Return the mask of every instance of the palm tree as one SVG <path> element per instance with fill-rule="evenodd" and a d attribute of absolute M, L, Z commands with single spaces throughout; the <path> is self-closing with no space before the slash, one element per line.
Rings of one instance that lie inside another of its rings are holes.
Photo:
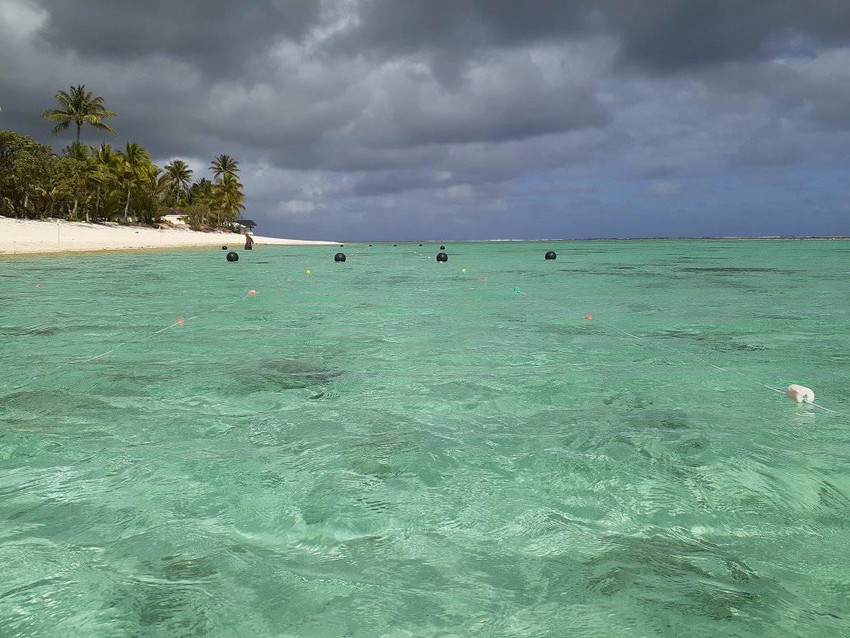
<path fill-rule="evenodd" d="M 93 149 L 92 158 L 96 164 L 103 183 L 98 185 L 95 206 L 95 217 L 99 214 L 101 203 L 101 193 L 103 193 L 105 203 L 109 203 L 110 193 L 116 191 L 123 166 L 122 156 L 113 150 L 112 145 L 102 143 L 99 148 Z M 112 207 L 107 207 L 107 218 L 111 217 L 117 207 L 113 201 Z M 113 196 L 113 200 L 118 198 Z"/>
<path fill-rule="evenodd" d="M 235 222 L 240 212 L 245 209 L 244 202 L 243 186 L 234 176 L 225 174 L 222 179 L 217 181 L 213 188 L 213 201 L 217 211 L 218 223 L 219 226 L 228 226 Z"/>
<path fill-rule="evenodd" d="M 213 176 L 217 180 L 226 175 L 234 177 L 239 173 L 238 161 L 226 154 L 221 154 L 212 161 L 210 168 L 213 172 Z"/>
<path fill-rule="evenodd" d="M 164 213 L 165 200 L 171 183 L 169 176 L 154 165 L 150 165 L 141 177 L 139 184 L 143 201 L 142 212 L 145 223 L 152 223 Z"/>
<path fill-rule="evenodd" d="M 145 174 L 152 165 L 147 151 L 137 143 L 127 143 L 125 151 L 121 158 L 123 162 L 121 173 L 121 177 L 124 183 L 126 190 L 126 196 L 124 212 L 124 221 L 127 222 L 128 218 L 131 192 L 132 188 Z"/>
<path fill-rule="evenodd" d="M 88 124 L 97 129 L 113 133 L 114 129 L 101 121 L 113 117 L 117 114 L 109 111 L 103 106 L 104 98 L 100 96 L 94 97 L 91 91 L 86 91 L 84 85 L 70 86 L 70 93 L 60 90 L 55 97 L 59 101 L 61 108 L 48 109 L 42 114 L 42 118 L 52 121 L 58 122 L 51 133 L 56 134 L 69 128 L 72 122 L 76 124 L 76 142 L 79 143 L 82 124 Z"/>
<path fill-rule="evenodd" d="M 188 206 L 187 204 L 188 215 L 190 222 L 193 227 L 201 227 L 205 224 L 207 215 L 210 211 L 213 199 L 213 184 L 207 178 L 202 178 L 197 182 L 193 183 L 189 188 L 187 198 Z"/>
<path fill-rule="evenodd" d="M 83 164 L 81 172 L 81 176 L 84 187 L 84 192 L 87 194 L 85 210 L 85 218 L 86 222 L 91 222 L 91 212 L 96 216 L 98 211 L 101 189 L 110 176 L 104 170 L 96 154 L 97 150 L 92 147 L 92 154 L 87 157 Z"/>
<path fill-rule="evenodd" d="M 88 154 L 89 148 L 79 142 L 75 142 L 64 149 L 64 156 L 66 160 L 64 165 L 68 171 L 67 180 L 67 186 L 73 199 L 73 209 L 69 212 L 71 219 L 76 220 L 79 202 L 81 197 L 85 197 L 85 169 L 89 159 Z"/>
<path fill-rule="evenodd" d="M 117 156 L 111 145 L 103 143 L 98 148 L 94 149 L 92 154 L 103 167 L 109 170 L 115 165 L 115 160 Z"/>
<path fill-rule="evenodd" d="M 171 182 L 171 192 L 175 197 L 176 205 L 180 205 L 180 195 L 188 192 L 191 183 L 193 172 L 184 161 L 178 159 L 165 166 L 165 173 Z"/>

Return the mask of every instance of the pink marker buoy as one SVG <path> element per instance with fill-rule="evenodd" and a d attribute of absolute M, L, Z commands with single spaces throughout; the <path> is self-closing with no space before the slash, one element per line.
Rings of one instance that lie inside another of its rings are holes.
<path fill-rule="evenodd" d="M 253 290 L 249 290 L 248 293 L 249 296 L 255 296 L 257 294 L 255 290 L 251 289 Z"/>

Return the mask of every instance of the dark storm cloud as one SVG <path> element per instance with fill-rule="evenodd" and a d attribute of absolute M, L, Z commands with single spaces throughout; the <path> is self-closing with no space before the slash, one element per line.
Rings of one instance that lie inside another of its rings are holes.
<path fill-rule="evenodd" d="M 454 51 L 461 58 L 482 47 L 523 46 L 543 40 L 555 41 L 588 34 L 611 34 L 621 42 L 619 61 L 623 64 L 664 72 L 727 62 L 761 58 L 777 51 L 796 50 L 812 51 L 819 44 L 846 43 L 850 29 L 850 3 L 843 0 L 812 2 L 789 0 L 593 0 L 584 2 L 491 0 L 367 0 L 359 5 L 357 26 L 341 35 L 338 44 L 350 51 L 390 51 L 394 53 Z"/>
<path fill-rule="evenodd" d="M 0 125 L 34 135 L 60 149 L 70 137 L 49 137 L 49 126 L 38 117 L 59 89 L 83 82 L 117 112 L 115 145 L 138 140 L 160 160 L 185 156 L 202 173 L 213 156 L 225 151 L 242 161 L 249 216 L 263 222 L 265 232 L 298 232 L 368 238 L 371 232 L 427 234 L 428 229 L 450 228 L 466 232 L 486 216 L 488 232 L 501 237 L 520 232 L 534 206 L 534 231 L 548 236 L 620 222 L 629 230 L 664 223 L 663 206 L 691 211 L 698 229 L 699 207 L 683 206 L 698 182 L 701 202 L 731 190 L 703 180 L 737 179 L 738 171 L 765 171 L 764 181 L 746 182 L 757 200 L 763 191 L 781 192 L 782 170 L 839 164 L 850 143 L 850 2 L 773 0 L 597 0 L 584 2 L 491 0 L 263 0 L 240 3 L 217 0 L 126 2 L 79 0 L 0 0 Z M 102 135 L 84 131 L 85 142 L 98 143 Z"/>
<path fill-rule="evenodd" d="M 485 95 L 470 96 L 471 103 L 464 104 L 459 100 L 452 100 L 442 112 L 419 101 L 406 102 L 402 99 L 394 103 L 392 110 L 382 124 L 387 143 L 400 146 L 418 146 L 428 144 L 462 144 L 485 141 L 498 142 L 521 139 L 578 128 L 597 126 L 605 123 L 611 118 L 589 92 L 574 91 L 564 87 L 548 89 L 520 81 L 508 90 L 498 90 Z"/>
<path fill-rule="evenodd" d="M 820 44 L 832 45 L 846 43 L 850 29 L 850 4 L 841 0 L 826 0 L 819 2 L 760 0 L 716 0 L 709 2 L 677 2 L 669 0 L 648 0 L 641 2 L 622 1 L 606 2 L 606 16 L 610 26 L 620 37 L 622 44 L 619 59 L 624 64 L 664 72 L 680 71 L 708 65 L 765 58 L 773 54 L 785 52 L 811 53 Z"/>
<path fill-rule="evenodd" d="M 425 49 L 466 48 L 495 45 L 521 45 L 546 39 L 580 33 L 590 26 L 596 10 L 592 3 L 564 2 L 560 0 L 520 2 L 512 0 L 367 0 L 358 4 L 358 24 L 339 39 L 355 50 L 361 50 L 364 42 L 370 48 L 407 52 Z"/>
<path fill-rule="evenodd" d="M 85 57 L 126 60 L 158 54 L 186 61 L 216 77 L 240 75 L 254 64 L 263 60 L 268 48 L 279 38 L 300 39 L 316 24 L 320 13 L 320 3 L 313 0 L 250 0 L 243 2 L 228 0 L 146 0 L 142 2 L 126 2 L 111 0 L 51 0 L 41 5 L 51 13 L 44 40 L 61 49 L 74 51 Z"/>
<path fill-rule="evenodd" d="M 434 188 L 439 186 L 442 180 L 439 173 L 431 171 L 395 171 L 369 174 L 357 180 L 352 186 L 344 190 L 355 196 L 368 196 L 400 193 L 413 190 Z"/>

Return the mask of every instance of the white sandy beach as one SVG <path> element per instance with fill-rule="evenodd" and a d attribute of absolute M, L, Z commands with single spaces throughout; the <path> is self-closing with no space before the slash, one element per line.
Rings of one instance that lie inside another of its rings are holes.
<path fill-rule="evenodd" d="M 112 223 L 96 224 L 58 220 L 28 220 L 0 217 L 0 255 L 37 254 L 86 251 L 100 251 L 215 246 L 228 246 L 238 250 L 244 245 L 244 236 L 234 233 L 217 232 L 213 233 L 199 232 L 177 227 L 163 230 L 140 226 L 124 226 Z M 267 237 L 254 235 L 255 245 L 333 245 L 339 242 L 297 240 Z"/>

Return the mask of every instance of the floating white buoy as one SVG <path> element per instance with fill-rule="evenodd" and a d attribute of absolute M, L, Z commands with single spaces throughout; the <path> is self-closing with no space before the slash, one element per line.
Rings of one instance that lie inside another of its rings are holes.
<path fill-rule="evenodd" d="M 805 402 L 810 403 L 814 403 L 815 395 L 812 389 L 807 387 L 795 384 L 793 384 L 788 386 L 786 392 L 786 396 L 797 401 L 799 403 Z"/>

